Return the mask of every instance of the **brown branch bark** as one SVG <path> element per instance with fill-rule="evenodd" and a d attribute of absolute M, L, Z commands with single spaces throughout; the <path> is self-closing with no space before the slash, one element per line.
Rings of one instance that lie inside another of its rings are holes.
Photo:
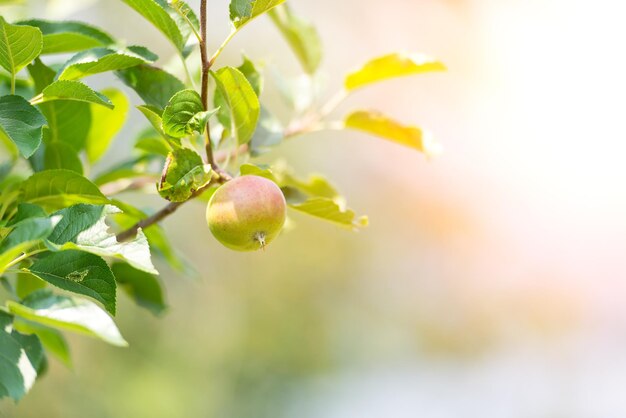
<path fill-rule="evenodd" d="M 200 9 L 200 41 L 199 45 L 201 54 L 201 99 L 205 111 L 208 110 L 208 80 L 210 67 L 211 65 L 208 57 L 206 39 L 207 41 L 207 4 L 206 0 L 201 0 Z M 205 130 L 205 148 L 207 163 L 211 165 L 214 169 L 216 165 L 213 154 L 212 143 L 210 133 L 210 126 L 208 121 Z"/>
<path fill-rule="evenodd" d="M 222 184 L 232 179 L 232 177 L 227 173 L 219 169 L 215 178 L 204 186 L 195 191 L 188 200 L 181 202 L 171 202 L 152 215 L 139 221 L 131 227 L 117 234 L 116 238 L 118 242 L 121 242 L 129 240 L 135 237 L 139 228 L 144 229 L 159 222 L 176 211 L 181 206 L 185 203 L 199 196 L 215 184 Z"/>
<path fill-rule="evenodd" d="M 139 228 L 144 229 L 160 221 L 177 210 L 184 202 L 171 202 L 160 210 L 154 214 L 138 222 L 134 225 L 126 230 L 120 233 L 116 237 L 117 241 L 121 242 L 129 240 L 135 237 Z"/>

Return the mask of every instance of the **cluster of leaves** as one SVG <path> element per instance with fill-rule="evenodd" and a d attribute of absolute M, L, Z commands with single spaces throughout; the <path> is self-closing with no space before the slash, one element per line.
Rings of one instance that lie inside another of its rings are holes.
<path fill-rule="evenodd" d="M 187 271 L 188 267 L 171 246 L 157 223 L 146 223 L 123 240 L 118 233 L 146 220 L 147 214 L 114 196 L 126 190 L 143 190 L 154 183 L 160 196 L 170 202 L 168 215 L 178 205 L 195 198 L 206 200 L 217 186 L 235 174 L 253 174 L 269 178 L 282 188 L 291 209 L 355 230 L 368 222 L 347 208 L 337 190 L 323 177 L 316 175 L 300 180 L 284 162 L 262 167 L 249 161 L 297 135 L 328 128 L 355 128 L 432 155 L 438 148 L 420 128 L 404 125 L 377 111 L 355 110 L 341 121 L 328 123 L 325 119 L 347 95 L 361 88 L 394 77 L 444 70 L 442 63 L 424 56 L 395 53 L 376 58 L 346 76 L 343 89 L 324 106 L 295 107 L 292 120 L 283 125 L 261 102 L 263 75 L 252 60 L 244 56 L 241 66 L 210 69 L 230 39 L 250 22 L 266 12 L 294 52 L 306 75 L 311 78 L 318 72 L 322 56 L 321 40 L 312 24 L 293 13 L 284 0 L 231 0 L 229 14 L 233 28 L 217 51 L 204 64 L 201 85 L 211 85 L 212 101 L 207 98 L 207 91 L 193 89 L 200 82 L 187 72 L 186 81 L 154 65 L 158 57 L 144 46 L 123 46 L 111 35 L 86 23 L 30 19 L 9 23 L 0 16 L 0 144 L 6 151 L 0 169 L 0 279 L 9 297 L 0 308 L 0 397 L 8 396 L 19 401 L 46 367 L 46 351 L 69 365 L 70 355 L 62 331 L 85 334 L 118 346 L 127 345 L 110 316 L 115 315 L 117 288 L 125 290 L 138 304 L 159 315 L 167 306 L 151 255 L 159 256 L 176 270 Z M 174 47 L 186 68 L 205 43 L 198 17 L 183 0 L 121 0 L 161 31 Z M 135 138 L 132 157 L 106 169 L 98 164 L 125 122 L 131 103 L 118 87 L 96 91 L 83 81 L 88 77 L 110 71 L 144 101 L 136 107 L 146 118 L 148 126 Z"/>

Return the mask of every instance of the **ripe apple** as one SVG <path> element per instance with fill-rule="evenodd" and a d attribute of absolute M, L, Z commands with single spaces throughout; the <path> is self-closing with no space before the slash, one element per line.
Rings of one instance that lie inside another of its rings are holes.
<path fill-rule="evenodd" d="M 262 249 L 272 241 L 280 232 L 286 219 L 286 202 L 283 194 L 279 187 L 272 181 L 263 177 L 251 175 L 246 175 L 234 179 L 224 184 L 215 192 L 207 206 L 206 217 L 210 229 L 215 238 L 226 247 L 239 251 L 251 251 Z"/>

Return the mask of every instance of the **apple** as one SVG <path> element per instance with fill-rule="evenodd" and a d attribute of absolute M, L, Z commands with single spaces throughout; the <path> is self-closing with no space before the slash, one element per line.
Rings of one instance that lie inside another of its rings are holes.
<path fill-rule="evenodd" d="M 245 175 L 234 179 L 226 183 L 216 190 L 207 206 L 206 217 L 208 225 L 214 237 L 225 246 L 236 251 L 251 251 L 263 249 L 280 233 L 286 218 L 286 201 L 280 188 L 272 181 L 263 177 L 251 175 Z"/>

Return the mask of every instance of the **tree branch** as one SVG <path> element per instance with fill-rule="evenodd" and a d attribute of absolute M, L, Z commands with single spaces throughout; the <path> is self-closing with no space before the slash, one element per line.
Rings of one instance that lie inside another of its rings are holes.
<path fill-rule="evenodd" d="M 144 229 L 160 221 L 177 210 L 184 202 L 171 202 L 160 210 L 152 215 L 138 222 L 131 227 L 124 231 L 117 234 L 116 238 L 118 242 L 121 242 L 129 240 L 135 237 L 139 228 Z"/>
<path fill-rule="evenodd" d="M 116 235 L 117 242 L 121 242 L 129 240 L 136 236 L 138 229 L 144 229 L 154 224 L 159 222 L 176 211 L 183 204 L 199 196 L 215 184 L 222 184 L 232 179 L 230 175 L 219 168 L 216 172 L 217 176 L 211 181 L 194 192 L 188 200 L 181 202 L 171 202 L 152 215 L 139 221 L 129 228 Z"/>
<path fill-rule="evenodd" d="M 200 9 L 200 42 L 199 44 L 201 56 L 201 99 L 205 111 L 208 110 L 208 82 L 209 72 L 211 64 L 210 64 L 207 52 L 207 46 L 206 42 L 207 38 L 207 0 L 201 0 Z M 216 166 L 213 154 L 209 122 L 205 128 L 205 149 L 208 165 L 209 163 L 214 169 Z"/>
<path fill-rule="evenodd" d="M 117 234 L 116 238 L 118 242 L 129 240 L 136 236 L 138 230 L 147 228 L 152 225 L 159 222 L 176 211 L 182 205 L 186 202 L 192 200 L 200 195 L 210 188 L 213 184 L 222 184 L 232 179 L 232 177 L 218 166 L 214 158 L 211 140 L 209 123 L 207 122 L 205 133 L 205 146 L 207 161 L 217 176 L 208 183 L 194 192 L 187 201 L 179 202 L 171 202 L 161 209 L 152 215 L 139 221 L 131 227 Z M 209 72 L 212 62 L 208 59 L 206 42 L 207 36 L 207 0 L 201 0 L 200 5 L 200 23 L 199 44 L 201 55 L 201 98 L 204 109 L 208 111 L 208 82 Z"/>

